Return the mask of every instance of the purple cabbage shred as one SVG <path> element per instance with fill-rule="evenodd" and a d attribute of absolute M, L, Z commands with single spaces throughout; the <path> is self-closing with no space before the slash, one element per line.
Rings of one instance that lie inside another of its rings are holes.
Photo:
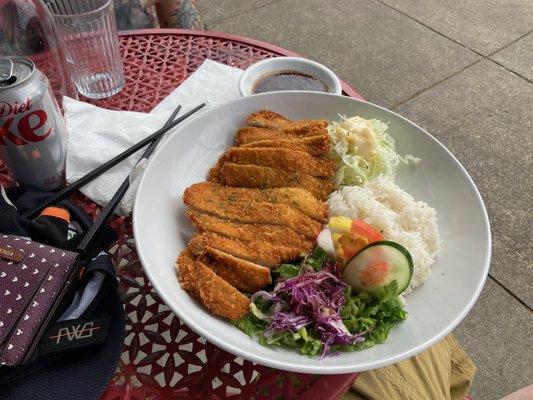
<path fill-rule="evenodd" d="M 260 298 L 275 302 L 270 314 L 264 318 L 269 322 L 264 336 L 268 338 L 277 333 L 290 332 L 296 332 L 303 327 L 311 326 L 321 340 L 324 346 L 322 357 L 330 353 L 331 345 L 350 345 L 364 341 L 364 332 L 356 334 L 350 333 L 344 324 L 340 312 L 342 307 L 345 303 L 345 289 L 348 285 L 333 272 L 327 268 L 318 271 L 306 272 L 295 277 L 279 281 L 275 286 L 273 292 L 269 293 L 265 291 L 258 292 L 252 297 L 252 301 Z"/>

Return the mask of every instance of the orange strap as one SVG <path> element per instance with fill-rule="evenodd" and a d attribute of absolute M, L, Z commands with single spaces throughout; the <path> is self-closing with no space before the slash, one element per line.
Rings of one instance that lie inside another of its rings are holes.
<path fill-rule="evenodd" d="M 40 215 L 43 216 L 49 216 L 58 218 L 64 220 L 68 223 L 70 223 L 70 215 L 69 211 L 63 208 L 58 207 L 54 207 L 52 206 L 53 207 L 48 207 L 43 210 Z"/>

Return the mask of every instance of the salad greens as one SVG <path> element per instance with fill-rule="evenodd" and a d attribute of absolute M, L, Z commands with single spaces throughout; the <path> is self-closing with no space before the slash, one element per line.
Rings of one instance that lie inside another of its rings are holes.
<path fill-rule="evenodd" d="M 334 177 L 337 186 L 361 185 L 370 180 L 374 179 L 379 175 L 394 177 L 396 168 L 400 163 L 419 162 L 420 160 L 410 155 L 403 157 L 396 154 L 394 140 L 387 132 L 388 125 L 380 120 L 374 119 L 368 120 L 357 116 L 348 118 L 344 117 L 342 123 L 334 122 L 329 125 L 328 131 L 332 140 L 332 158 L 336 161 L 337 171 Z"/>
<path fill-rule="evenodd" d="M 385 340 L 393 327 L 407 317 L 407 313 L 397 295 L 397 284 L 394 280 L 375 298 L 364 292 L 353 294 L 351 287 L 340 279 L 340 271 L 336 270 L 335 262 L 318 246 L 313 254 L 304 259 L 300 265 L 283 264 L 273 271 L 275 282 L 272 291 L 259 291 L 252 296 L 251 312 L 235 323 L 238 327 L 249 335 L 257 338 L 262 345 L 283 345 L 298 349 L 304 355 L 330 354 L 339 351 L 352 351 L 370 347 Z"/>

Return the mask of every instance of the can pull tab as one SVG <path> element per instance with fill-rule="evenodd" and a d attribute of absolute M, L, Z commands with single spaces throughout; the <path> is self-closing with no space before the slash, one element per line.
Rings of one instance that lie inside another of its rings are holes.
<path fill-rule="evenodd" d="M 13 73 L 13 61 L 9 58 L 1 58 L 0 61 L 0 82 L 3 82 L 8 80 L 12 77 Z"/>

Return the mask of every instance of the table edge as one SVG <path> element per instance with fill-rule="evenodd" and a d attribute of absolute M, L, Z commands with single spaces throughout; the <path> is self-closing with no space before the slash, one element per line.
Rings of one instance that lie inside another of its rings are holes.
<path fill-rule="evenodd" d="M 285 56 L 304 57 L 299 54 L 290 50 L 278 46 L 259 40 L 238 35 L 230 34 L 224 32 L 218 31 L 188 30 L 189 29 L 160 29 L 144 29 L 124 31 L 119 32 L 120 36 L 153 35 L 182 35 L 201 36 L 214 38 L 228 40 L 254 46 L 272 52 Z M 365 100 L 359 93 L 339 77 L 342 87 L 344 93 L 350 97 L 362 100 Z"/>

